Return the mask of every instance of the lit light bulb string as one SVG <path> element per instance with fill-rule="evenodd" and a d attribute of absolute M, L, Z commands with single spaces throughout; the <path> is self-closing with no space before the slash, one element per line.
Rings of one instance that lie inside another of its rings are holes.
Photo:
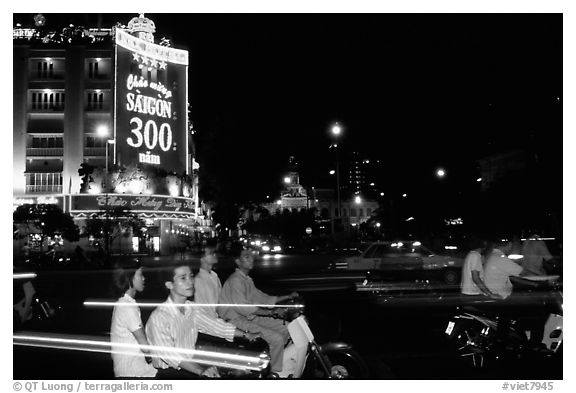
<path fill-rule="evenodd" d="M 113 345 L 108 341 L 100 340 L 99 338 L 89 339 L 84 335 L 82 339 L 60 335 L 44 336 L 38 336 L 33 333 L 25 332 L 22 334 L 13 335 L 13 344 L 21 346 L 36 347 L 52 349 L 74 350 L 86 352 L 109 353 L 132 355 L 134 354 L 134 349 L 142 349 L 150 351 L 151 353 L 160 352 L 164 358 L 179 360 L 184 356 L 195 359 L 194 361 L 199 363 L 238 369 L 248 369 L 256 371 L 260 371 L 268 366 L 269 360 L 268 355 L 252 356 L 225 353 L 221 352 L 158 346 L 121 343 L 116 343 Z"/>
<path fill-rule="evenodd" d="M 190 303 L 179 304 L 169 303 L 152 303 L 148 302 L 128 303 L 119 303 L 111 301 L 100 301 L 90 300 L 82 302 L 85 307 L 103 307 L 126 306 L 132 306 L 135 304 L 142 308 L 155 307 L 216 307 L 236 307 L 241 308 L 245 307 L 282 308 L 295 308 L 297 309 L 302 308 L 305 306 L 300 304 L 292 305 L 274 304 L 276 305 L 264 304 L 212 304 Z"/>

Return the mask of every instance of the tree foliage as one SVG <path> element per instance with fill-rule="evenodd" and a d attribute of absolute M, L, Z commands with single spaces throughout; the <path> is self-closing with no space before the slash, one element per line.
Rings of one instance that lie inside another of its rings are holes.
<path fill-rule="evenodd" d="M 13 214 L 13 220 L 14 224 L 18 224 L 26 226 L 29 233 L 39 233 L 42 237 L 42 241 L 47 236 L 53 237 L 57 234 L 70 241 L 79 241 L 79 227 L 74 223 L 71 215 L 62 211 L 57 205 L 51 204 L 25 204 L 18 207 Z"/>

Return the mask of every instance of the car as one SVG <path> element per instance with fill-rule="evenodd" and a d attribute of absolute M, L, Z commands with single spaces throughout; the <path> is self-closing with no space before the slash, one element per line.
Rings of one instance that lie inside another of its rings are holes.
<path fill-rule="evenodd" d="M 279 240 L 275 238 L 271 237 L 257 236 L 252 237 L 248 237 L 241 239 L 246 247 L 253 250 L 259 254 L 265 255 L 268 254 L 282 254 L 283 248 Z"/>
<path fill-rule="evenodd" d="M 367 271 L 379 275 L 391 277 L 397 275 L 419 279 L 439 279 L 451 286 L 459 284 L 461 271 L 464 259 L 456 257 L 441 255 L 436 255 L 419 241 L 415 240 L 399 240 L 397 241 L 376 242 L 369 245 L 360 255 L 344 258 L 335 262 L 334 268 L 359 271 Z"/>

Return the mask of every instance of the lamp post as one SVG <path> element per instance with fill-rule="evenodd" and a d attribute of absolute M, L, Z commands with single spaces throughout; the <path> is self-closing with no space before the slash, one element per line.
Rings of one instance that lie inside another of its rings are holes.
<path fill-rule="evenodd" d="M 105 153 L 105 164 L 104 183 L 106 198 L 107 199 L 108 187 L 108 160 L 109 162 L 108 145 L 111 144 L 115 144 L 115 140 L 113 139 L 108 139 L 108 135 L 109 131 L 107 126 L 106 125 L 102 125 L 98 127 L 97 132 L 98 136 L 106 138 Z M 107 201 L 106 199 L 106 207 L 107 205 Z"/>
<path fill-rule="evenodd" d="M 109 131 L 107 125 L 100 125 L 97 129 L 97 134 L 101 137 L 106 138 L 105 151 L 105 165 L 104 182 L 105 202 L 104 213 L 105 211 L 106 235 L 106 248 L 107 258 L 109 258 L 109 248 L 110 250 L 109 241 L 108 213 L 108 160 L 109 162 L 108 145 L 111 144 L 115 144 L 115 139 L 108 139 L 108 135 Z"/>
<path fill-rule="evenodd" d="M 336 157 L 336 171 L 337 193 L 337 217 L 341 219 L 341 210 L 340 187 L 339 164 L 338 149 L 338 145 L 337 141 L 340 134 L 342 130 L 338 123 L 335 123 L 332 128 L 331 131 L 334 136 L 336 143 L 334 144 Z M 333 234 L 335 231 L 334 224 L 334 220 L 332 220 L 332 228 Z"/>

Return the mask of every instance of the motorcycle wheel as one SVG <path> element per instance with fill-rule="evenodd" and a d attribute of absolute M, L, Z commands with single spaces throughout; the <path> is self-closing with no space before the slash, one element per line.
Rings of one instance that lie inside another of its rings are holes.
<path fill-rule="evenodd" d="M 360 357 L 355 351 L 350 349 L 345 352 L 329 352 L 324 355 L 329 359 L 331 364 L 330 375 L 326 376 L 324 374 L 324 378 L 337 379 L 362 379 L 367 378 L 368 374 L 367 369 Z M 324 371 L 318 363 L 319 370 L 322 375 Z"/>
<path fill-rule="evenodd" d="M 489 347 L 485 337 L 482 336 L 480 327 L 473 324 L 462 323 L 457 325 L 451 335 L 450 340 L 452 345 L 458 354 L 460 358 L 464 360 L 470 367 L 477 369 L 482 369 L 487 366 L 489 355 Z"/>

